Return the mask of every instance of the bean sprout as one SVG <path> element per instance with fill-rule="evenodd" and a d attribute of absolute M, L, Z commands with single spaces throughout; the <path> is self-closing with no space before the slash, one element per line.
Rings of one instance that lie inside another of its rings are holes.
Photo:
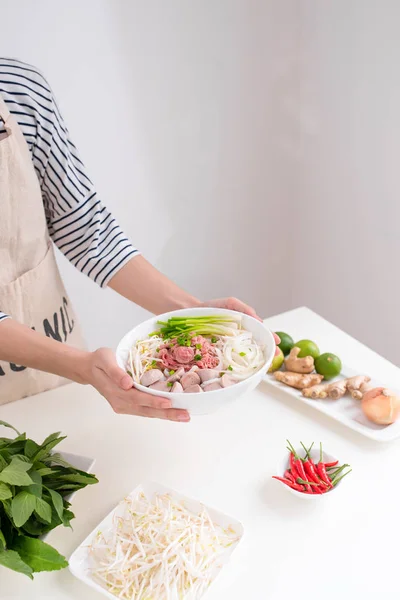
<path fill-rule="evenodd" d="M 113 521 L 112 528 L 106 532 L 98 532 L 90 548 L 90 553 L 93 564 L 92 572 L 95 579 L 112 594 L 123 600 L 198 600 L 209 586 L 222 566 L 227 552 L 240 539 L 232 527 L 225 529 L 213 522 L 205 508 L 197 515 L 188 511 L 183 505 L 173 501 L 169 495 L 156 495 L 151 502 L 142 491 L 134 497 L 128 497 L 121 503 Z"/>

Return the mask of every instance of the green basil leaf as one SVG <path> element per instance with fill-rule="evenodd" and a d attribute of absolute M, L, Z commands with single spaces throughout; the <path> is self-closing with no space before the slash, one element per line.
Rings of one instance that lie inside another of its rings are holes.
<path fill-rule="evenodd" d="M 43 448 L 51 442 L 57 439 L 61 436 L 61 432 L 55 432 L 57 433 L 50 434 L 43 442 L 41 446 Z"/>
<path fill-rule="evenodd" d="M 64 491 L 68 491 L 69 492 L 75 490 L 83 489 L 84 485 L 80 484 L 66 483 L 61 482 L 57 485 L 53 485 L 52 488 L 53 489 Z"/>
<path fill-rule="evenodd" d="M 51 506 L 44 500 L 40 498 L 36 498 L 36 503 L 35 512 L 40 518 L 49 523 L 51 523 L 52 517 L 52 513 Z"/>
<path fill-rule="evenodd" d="M 29 520 L 25 523 L 21 529 L 26 533 L 32 536 L 37 537 L 41 536 L 48 532 L 52 528 L 48 524 L 40 521 L 36 518 L 35 513 L 33 513 Z"/>
<path fill-rule="evenodd" d="M 63 481 L 80 484 L 85 484 L 90 485 L 98 482 L 95 476 L 89 474 L 85 475 L 82 475 L 78 473 L 75 474 L 62 475 L 58 478 L 62 481 Z"/>
<path fill-rule="evenodd" d="M 33 572 L 48 571 L 52 571 L 62 569 L 68 566 L 67 560 L 55 549 L 41 540 L 22 536 L 16 538 L 13 544 L 13 548 L 17 550 L 22 560 L 31 568 Z"/>
<path fill-rule="evenodd" d="M 0 471 L 2 471 L 8 464 L 8 463 L 2 455 L 0 453 Z"/>
<path fill-rule="evenodd" d="M 52 465 L 59 465 L 67 468 L 74 469 L 73 465 L 66 461 L 60 453 L 54 453 L 49 456 L 49 460 Z"/>
<path fill-rule="evenodd" d="M 20 462 L 29 463 L 31 467 L 32 466 L 32 462 L 31 461 L 28 457 L 23 454 L 17 453 L 16 453 L 12 455 L 14 459 L 18 459 Z"/>
<path fill-rule="evenodd" d="M 0 482 L 0 501 L 2 501 L 12 497 L 12 493 L 10 488 L 5 484 Z"/>
<path fill-rule="evenodd" d="M 6 541 L 4 535 L 0 529 L 0 550 L 3 549 L 5 549 L 7 544 L 6 545 Z"/>
<path fill-rule="evenodd" d="M 7 499 L 2 501 L 3 508 L 5 513 L 8 517 L 11 521 L 12 520 L 11 501 L 11 499 Z"/>
<path fill-rule="evenodd" d="M 39 498 L 43 497 L 42 496 L 42 479 L 41 475 L 37 472 L 35 471 L 31 471 L 30 476 L 32 479 L 34 483 L 31 485 L 27 487 L 26 491 L 30 493 Z"/>
<path fill-rule="evenodd" d="M 40 469 L 39 468 L 36 472 L 41 476 L 44 477 L 50 475 L 54 472 L 54 470 L 48 467 L 44 467 Z"/>
<path fill-rule="evenodd" d="M 0 564 L 16 572 L 24 574 L 33 579 L 32 573 L 33 571 L 31 567 L 26 563 L 22 559 L 20 555 L 16 551 L 12 550 L 2 550 L 0 553 Z"/>
<path fill-rule="evenodd" d="M 4 421 L 1 421 L 0 419 L 0 425 L 11 429 L 13 430 L 18 434 L 16 435 L 20 435 L 20 432 L 14 427 L 10 424 Z"/>
<path fill-rule="evenodd" d="M 13 520 L 15 525 L 19 527 L 23 526 L 29 518 L 34 510 L 36 506 L 36 502 L 37 498 L 33 495 L 25 491 L 22 491 L 13 498 L 11 508 Z"/>
<path fill-rule="evenodd" d="M 5 510 L 1 515 L 1 519 L 0 528 L 6 542 L 6 547 L 9 547 L 12 542 L 14 537 L 17 533 L 17 529 L 13 526 L 11 514 L 10 513 L 10 517 Z M 5 504 L 9 503 L 10 507 L 12 501 L 8 500 L 3 503 L 3 509 Z"/>
<path fill-rule="evenodd" d="M 39 451 L 40 447 L 37 443 L 30 439 L 28 439 L 25 444 L 24 453 L 28 458 L 32 458 L 36 452 L 37 453 Z"/>
<path fill-rule="evenodd" d="M 41 449 L 32 457 L 32 460 L 36 461 L 40 461 L 47 457 L 52 449 L 67 437 L 63 436 L 55 439 L 53 439 L 44 446 L 42 445 Z"/>
<path fill-rule="evenodd" d="M 31 485 L 33 482 L 30 476 L 26 473 L 32 466 L 32 464 L 27 462 L 22 461 L 17 458 L 13 458 L 10 464 L 6 467 L 0 472 L 0 482 L 7 483 L 13 485 L 22 486 Z"/>
<path fill-rule="evenodd" d="M 74 513 L 68 510 L 64 510 L 63 519 L 62 518 L 64 527 L 68 527 L 72 529 L 70 522 L 70 521 L 74 519 L 75 517 Z"/>
<path fill-rule="evenodd" d="M 8 468 L 10 467 L 14 470 L 19 470 L 23 472 L 27 471 L 32 467 L 32 463 L 26 460 L 26 456 L 22 461 L 20 457 L 13 457 L 10 464 Z"/>
<path fill-rule="evenodd" d="M 27 473 L 18 471 L 14 472 L 9 472 L 5 473 L 8 467 L 0 473 L 0 481 L 7 483 L 11 485 L 22 486 L 28 486 L 33 483 L 31 477 Z"/>
<path fill-rule="evenodd" d="M 63 503 L 63 499 L 61 495 L 57 492 L 54 490 L 50 489 L 47 491 L 49 491 L 53 505 L 58 516 L 62 521 L 63 519 L 64 507 Z"/>

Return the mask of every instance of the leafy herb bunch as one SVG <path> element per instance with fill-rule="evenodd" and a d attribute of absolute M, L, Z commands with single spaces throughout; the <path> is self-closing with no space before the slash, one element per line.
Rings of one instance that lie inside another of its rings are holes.
<path fill-rule="evenodd" d="M 68 564 L 65 558 L 56 550 L 39 538 L 60 525 L 69 527 L 74 515 L 69 509 L 70 505 L 66 498 L 72 493 L 98 481 L 94 475 L 78 470 L 64 460 L 60 454 L 52 452 L 54 447 L 64 439 L 59 432 L 49 435 L 41 445 L 21 434 L 12 426 L 0 420 L 0 425 L 13 429 L 18 436 L 11 438 L 0 438 L 0 565 L 4 566 L 33 578 L 33 573 L 41 571 L 51 571 L 65 568 Z"/>

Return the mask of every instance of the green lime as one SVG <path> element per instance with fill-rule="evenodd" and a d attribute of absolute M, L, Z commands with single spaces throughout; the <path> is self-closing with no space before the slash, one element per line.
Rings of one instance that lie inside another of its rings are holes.
<path fill-rule="evenodd" d="M 274 358 L 268 371 L 268 373 L 272 373 L 278 370 L 282 365 L 284 361 L 284 355 L 281 349 L 279 348 L 278 347 L 279 352 Z"/>
<path fill-rule="evenodd" d="M 290 335 L 284 332 L 276 332 L 276 334 L 280 339 L 281 340 L 278 346 L 282 351 L 285 357 L 286 356 L 287 356 L 294 345 L 294 341 Z"/>
<path fill-rule="evenodd" d="M 333 354 L 329 353 L 325 353 L 316 358 L 315 363 L 315 369 L 317 373 L 324 376 L 324 379 L 328 380 L 332 379 L 340 374 L 342 368 L 342 364 L 340 358 Z"/>
<path fill-rule="evenodd" d="M 311 356 L 315 359 L 321 354 L 318 347 L 313 341 L 309 340 L 301 340 L 293 345 L 301 349 L 297 357 L 302 358 L 307 356 Z"/>

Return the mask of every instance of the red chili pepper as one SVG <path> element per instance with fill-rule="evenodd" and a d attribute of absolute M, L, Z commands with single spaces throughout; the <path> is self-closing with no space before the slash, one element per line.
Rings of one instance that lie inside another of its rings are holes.
<path fill-rule="evenodd" d="M 296 483 L 295 479 L 292 474 L 290 470 L 286 470 L 284 474 L 284 478 L 285 478 L 295 483 Z"/>
<path fill-rule="evenodd" d="M 327 474 L 325 465 L 322 460 L 323 458 L 322 447 L 322 443 L 320 443 L 320 460 L 318 464 L 316 465 L 316 469 L 319 476 L 325 484 L 326 483 L 329 487 L 333 487 L 330 479 Z"/>
<path fill-rule="evenodd" d="M 297 483 L 305 486 L 306 488 L 307 486 L 311 489 L 306 489 L 305 492 L 306 493 L 318 494 L 323 493 L 321 489 L 321 486 L 316 484 L 316 483 L 304 480 L 298 477 L 297 482 Z"/>
<path fill-rule="evenodd" d="M 330 468 L 336 466 L 339 462 L 337 459 L 336 461 L 329 463 L 324 463 L 325 468 Z"/>
<path fill-rule="evenodd" d="M 306 475 L 303 464 L 301 460 L 302 459 L 298 459 L 296 460 L 295 461 L 295 465 L 297 470 L 299 474 L 301 479 L 305 481 L 308 481 L 307 475 Z M 303 485 L 307 486 L 306 487 L 306 491 L 310 491 L 309 488 L 311 487 L 308 483 Z"/>
<path fill-rule="evenodd" d="M 292 469 L 293 474 L 297 480 L 299 476 L 302 480 L 307 481 L 307 476 L 304 469 L 302 460 L 300 458 L 296 453 L 291 443 L 287 439 L 288 445 L 288 449 L 290 452 L 290 465 Z M 305 484 L 306 490 L 310 492 L 310 486 L 307 484 Z"/>
<path fill-rule="evenodd" d="M 311 460 L 307 460 L 304 464 L 304 468 L 307 475 L 308 475 L 308 479 L 318 484 L 322 483 L 321 482 L 315 469 L 315 467 Z"/>
<path fill-rule="evenodd" d="M 279 481 L 280 481 L 293 489 L 297 491 L 304 492 L 304 487 L 296 483 L 294 483 L 287 479 L 275 476 L 271 477 Z"/>
<path fill-rule="evenodd" d="M 299 475 L 296 467 L 294 454 L 291 452 L 290 451 L 289 460 L 290 466 L 292 474 L 293 474 L 294 478 L 297 478 Z"/>
<path fill-rule="evenodd" d="M 321 486 L 320 484 L 319 489 L 322 492 L 320 493 L 325 493 L 330 490 L 330 487 L 329 487 L 324 483 L 321 482 Z"/>

